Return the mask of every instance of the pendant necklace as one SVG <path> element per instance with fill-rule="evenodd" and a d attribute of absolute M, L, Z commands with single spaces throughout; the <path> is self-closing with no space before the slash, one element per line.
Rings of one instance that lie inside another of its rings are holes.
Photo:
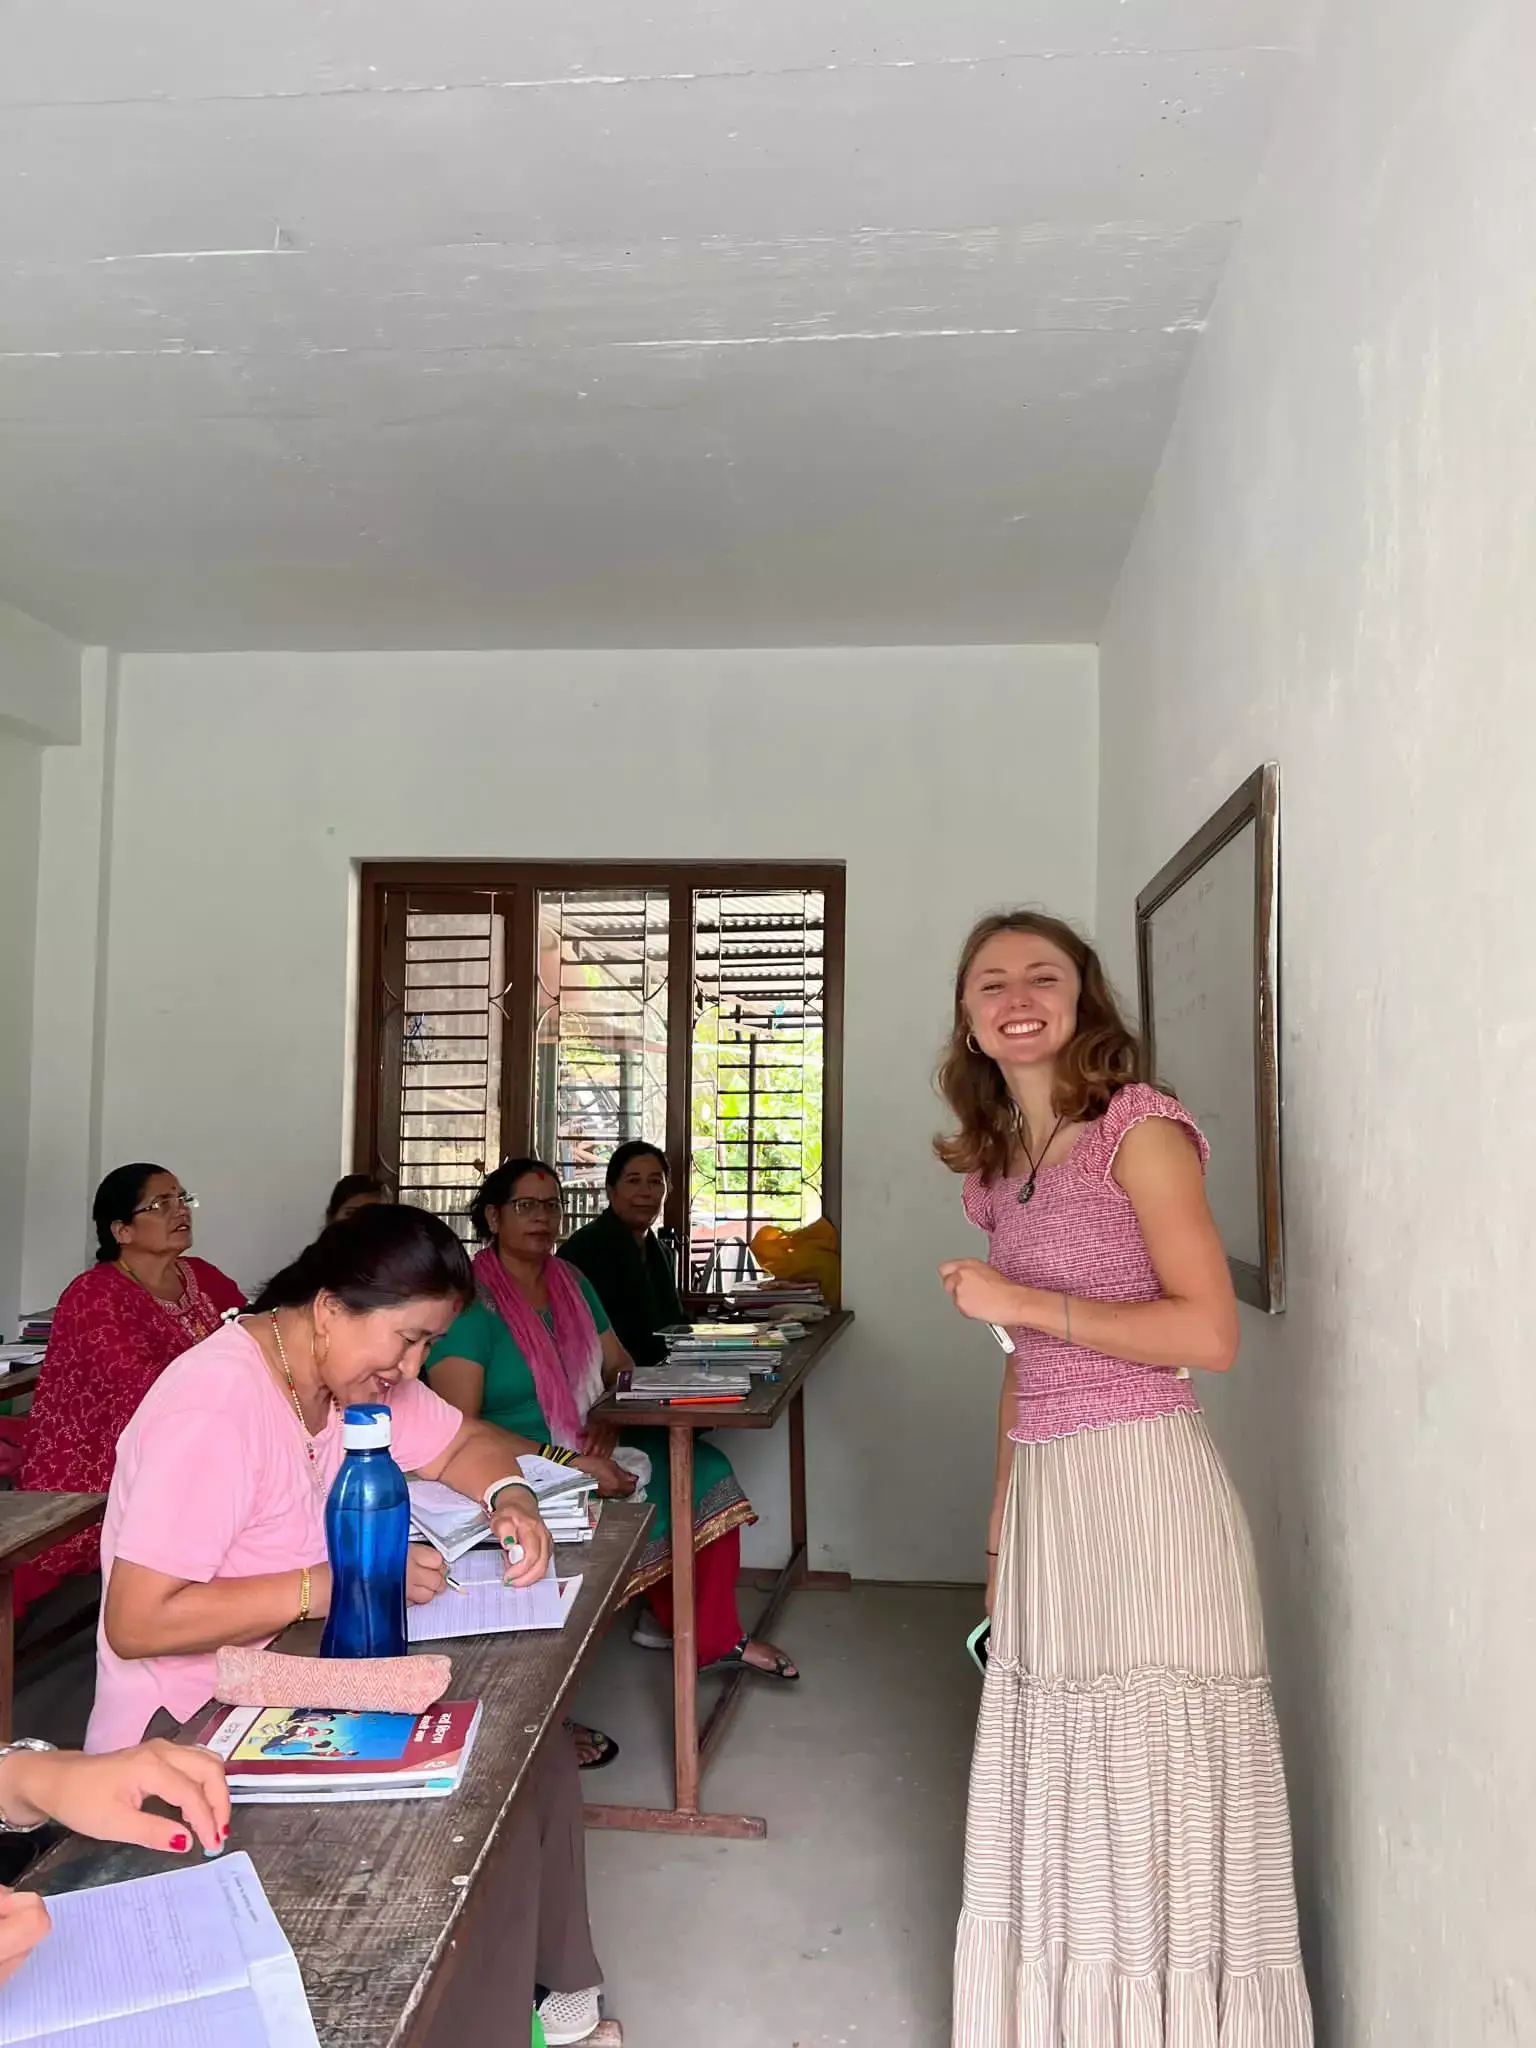
<path fill-rule="evenodd" d="M 1065 1115 L 1059 1117 L 1037 1160 L 1029 1146 L 1022 1112 L 1015 1108 L 1015 1116 L 1018 1138 L 1030 1168 L 1029 1174 L 1021 1188 L 1017 1198 L 1020 1206 L 1027 1206 L 1035 1196 L 1038 1178 L 1049 1152 L 1066 1120 Z"/>
<path fill-rule="evenodd" d="M 277 1320 L 277 1313 L 273 1310 L 269 1315 L 270 1324 L 291 1401 L 302 1432 L 310 1465 L 314 1467 L 316 1463 L 314 1440 L 308 1428 L 287 1357 Z"/>

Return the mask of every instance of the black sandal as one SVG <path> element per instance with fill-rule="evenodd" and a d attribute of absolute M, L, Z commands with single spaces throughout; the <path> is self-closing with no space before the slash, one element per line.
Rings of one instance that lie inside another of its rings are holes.
<path fill-rule="evenodd" d="M 740 1669 L 775 1682 L 794 1683 L 799 1681 L 800 1675 L 792 1660 L 783 1653 L 775 1650 L 773 1664 L 765 1666 L 748 1659 L 744 1653 L 753 1638 L 744 1635 L 730 1653 L 705 1668 L 707 1673 L 725 1673 Z"/>
<path fill-rule="evenodd" d="M 584 1743 L 598 1752 L 586 1761 L 578 1757 L 578 1769 L 584 1771 L 604 1769 L 619 1756 L 619 1744 L 602 1731 L 575 1722 L 568 1718 L 563 1724 L 566 1733 L 576 1745 Z"/>

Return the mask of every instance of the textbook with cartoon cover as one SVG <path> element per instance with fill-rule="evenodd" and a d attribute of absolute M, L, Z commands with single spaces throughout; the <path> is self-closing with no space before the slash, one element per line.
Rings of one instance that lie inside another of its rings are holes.
<path fill-rule="evenodd" d="M 345 1800 L 445 1796 L 458 1788 L 478 1730 L 481 1703 L 442 1701 L 421 1715 L 296 1708 L 221 1707 L 199 1739 L 224 1760 L 232 1798 L 243 1804 L 294 1800 Z"/>

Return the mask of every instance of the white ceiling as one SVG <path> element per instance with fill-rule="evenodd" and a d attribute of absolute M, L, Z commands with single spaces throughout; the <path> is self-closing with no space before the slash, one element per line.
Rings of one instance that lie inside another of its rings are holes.
<path fill-rule="evenodd" d="M 1092 638 L 1154 470 L 1188 362 L 1319 0 L 331 0 L 0 0 L 0 595 L 79 638 L 131 648 L 889 644 Z"/>

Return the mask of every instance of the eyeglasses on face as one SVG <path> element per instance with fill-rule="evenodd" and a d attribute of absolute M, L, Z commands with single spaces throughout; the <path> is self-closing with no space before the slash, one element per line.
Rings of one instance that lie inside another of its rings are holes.
<path fill-rule="evenodd" d="M 540 1215 L 558 1217 L 563 1209 L 563 1197 L 557 1194 L 550 1197 L 514 1197 L 505 1206 L 517 1216 L 525 1218 Z"/>
<path fill-rule="evenodd" d="M 167 1215 L 182 1209 L 189 1211 L 196 1210 L 200 1204 L 197 1195 L 181 1190 L 158 1197 L 141 1205 L 132 1212 L 134 1216 L 145 1214 Z"/>

